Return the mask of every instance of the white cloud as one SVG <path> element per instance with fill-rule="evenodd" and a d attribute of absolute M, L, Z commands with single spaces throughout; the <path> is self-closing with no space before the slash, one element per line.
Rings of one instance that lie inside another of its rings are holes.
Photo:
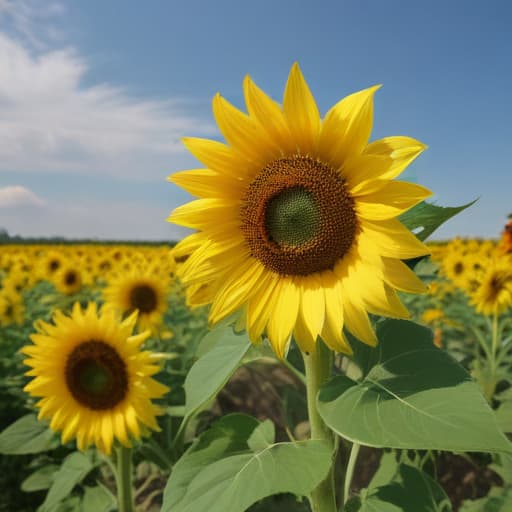
<path fill-rule="evenodd" d="M 33 171 L 104 173 L 130 179 L 162 179 L 168 172 L 178 169 L 191 159 L 182 146 L 180 138 L 185 135 L 206 135 L 213 132 L 211 126 L 192 114 L 186 112 L 191 102 L 178 99 L 158 100 L 147 100 L 135 98 L 122 89 L 108 84 L 84 86 L 83 79 L 89 68 L 87 60 L 71 47 L 54 50 L 37 48 L 21 36 L 15 38 L 0 31 L 0 171 Z M 24 13 L 22 9 L 16 22 L 26 34 L 33 34 L 30 8 Z M 0 14 L 12 10 L 13 2 L 0 0 Z"/>
<path fill-rule="evenodd" d="M 0 208 L 10 208 L 24 205 L 43 206 L 44 201 L 27 188 L 20 186 L 9 186 L 0 188 Z"/>

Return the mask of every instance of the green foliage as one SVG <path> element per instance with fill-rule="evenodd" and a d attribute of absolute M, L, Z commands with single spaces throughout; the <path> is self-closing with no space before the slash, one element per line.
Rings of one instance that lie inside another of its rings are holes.
<path fill-rule="evenodd" d="M 231 512 L 243 512 L 251 505 L 268 496 L 280 493 L 307 494 L 318 485 L 328 472 L 332 457 L 331 449 L 328 443 L 321 441 L 306 441 L 295 443 L 274 443 L 270 438 L 271 429 L 266 422 L 259 424 L 257 420 L 239 415 L 232 415 L 222 419 L 220 426 L 214 425 L 213 430 L 207 432 L 196 441 L 175 466 L 165 490 L 162 512 L 223 512 L 227 509 Z"/>
<path fill-rule="evenodd" d="M 399 219 L 407 228 L 415 233 L 416 237 L 423 241 L 427 239 L 434 231 L 452 217 L 474 204 L 477 201 L 476 200 L 458 207 L 443 207 L 424 201 L 420 203 L 400 216 Z"/>
<path fill-rule="evenodd" d="M 50 450 L 58 446 L 59 442 L 55 435 L 44 422 L 38 421 L 35 414 L 27 414 L 5 429 L 0 435 L 0 453 L 14 455 L 34 453 L 38 453 Z"/>
<path fill-rule="evenodd" d="M 408 321 L 386 320 L 377 324 L 378 347 L 371 348 L 351 339 L 354 350 L 354 359 L 363 374 L 359 382 L 344 376 L 338 376 L 325 385 L 319 395 L 319 412 L 328 426 L 340 435 L 352 441 L 368 446 L 383 447 L 461 451 L 473 451 L 510 452 L 512 447 L 499 428 L 490 408 L 467 372 L 445 352 L 438 349 L 432 344 L 430 330 Z"/>
<path fill-rule="evenodd" d="M 362 492 L 360 496 L 349 501 L 344 508 L 344 512 L 450 512 L 452 508 L 447 496 L 439 484 L 426 473 L 415 467 L 401 463 L 394 468 L 389 483 L 382 485 L 370 487 Z"/>

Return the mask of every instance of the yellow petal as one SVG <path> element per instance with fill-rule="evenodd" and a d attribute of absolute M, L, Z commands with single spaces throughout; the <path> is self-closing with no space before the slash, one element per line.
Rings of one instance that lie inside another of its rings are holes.
<path fill-rule="evenodd" d="M 376 346 L 377 343 L 377 339 L 374 332 L 366 312 L 362 306 L 354 304 L 350 299 L 344 298 L 344 315 L 345 325 L 352 334 L 362 342 L 371 346 Z"/>
<path fill-rule="evenodd" d="M 295 142 L 296 150 L 302 154 L 312 154 L 316 151 L 320 126 L 320 115 L 315 101 L 297 63 L 295 63 L 291 69 L 285 89 L 283 101 L 283 110 L 288 123 L 292 138 Z"/>
<path fill-rule="evenodd" d="M 324 292 L 317 276 L 312 275 L 303 279 L 300 286 L 301 290 L 300 315 L 301 315 L 309 332 L 314 339 L 318 336 L 323 326 L 325 315 L 325 307 Z"/>
<path fill-rule="evenodd" d="M 228 146 L 220 142 L 208 139 L 194 138 L 184 138 L 182 141 L 189 151 L 201 162 L 208 168 L 221 174 L 225 174 L 234 178 L 245 179 L 245 171 L 248 165 L 248 161 Z"/>
<path fill-rule="evenodd" d="M 426 286 L 408 266 L 400 260 L 391 258 L 382 257 L 383 267 L 382 271 L 384 280 L 391 286 L 401 291 L 412 293 L 425 293 L 428 291 Z"/>
<path fill-rule="evenodd" d="M 259 261 L 249 258 L 231 272 L 225 285 L 220 289 L 216 295 L 210 311 L 209 319 L 212 324 L 215 324 L 227 317 L 243 306 L 254 293 L 254 288 L 258 283 L 265 268 Z"/>
<path fill-rule="evenodd" d="M 271 312 L 272 297 L 279 281 L 279 276 L 270 272 L 263 274 L 260 285 L 254 290 L 254 294 L 247 304 L 246 313 L 246 324 L 251 341 L 257 342 L 266 326 Z"/>
<path fill-rule="evenodd" d="M 228 222 L 239 215 L 239 201 L 216 198 L 206 198 L 189 202 L 176 208 L 167 219 L 168 221 L 187 227 L 199 229 L 208 227 L 210 225 Z"/>
<path fill-rule="evenodd" d="M 401 259 L 407 259 L 429 254 L 430 250 L 396 219 L 390 219 L 381 221 L 369 221 L 365 220 L 362 226 L 363 231 L 375 245 L 375 249 L 383 256 Z"/>
<path fill-rule="evenodd" d="M 371 143 L 365 148 L 364 153 L 370 155 L 386 156 L 391 158 L 391 163 L 387 171 L 381 174 L 378 178 L 385 179 L 393 179 L 403 172 L 403 170 L 428 147 L 424 144 L 412 138 L 403 136 L 393 136 L 377 140 Z"/>
<path fill-rule="evenodd" d="M 341 167 L 348 157 L 360 154 L 366 146 L 371 133 L 373 120 L 373 95 L 381 86 L 377 85 L 352 94 L 344 98 L 331 108 L 326 115 L 323 121 L 319 142 L 319 153 L 322 159 L 336 168 Z"/>
<path fill-rule="evenodd" d="M 216 198 L 227 198 L 240 197 L 243 193 L 245 186 L 241 180 L 235 179 L 219 173 L 210 169 L 194 169 L 192 170 L 180 171 L 168 177 L 168 181 L 175 183 L 193 195 L 203 198 L 213 197 Z"/>
<path fill-rule="evenodd" d="M 356 208 L 358 215 L 369 220 L 384 220 L 396 217 L 430 196 L 432 192 L 426 188 L 419 185 L 398 181 L 389 181 L 381 188 L 376 192 L 358 196 L 356 202 Z"/>
<path fill-rule="evenodd" d="M 351 355 L 352 351 L 342 332 L 344 323 L 343 298 L 343 292 L 342 283 L 333 272 L 327 272 L 322 275 L 323 290 L 325 297 L 325 320 L 321 335 L 326 344 L 333 350 Z"/>
<path fill-rule="evenodd" d="M 295 148 L 291 137 L 289 128 L 280 105 L 269 97 L 259 88 L 254 83 L 249 76 L 246 75 L 243 86 L 245 99 L 248 111 L 251 117 L 256 120 L 259 124 L 267 133 L 270 138 L 276 142 L 282 153 L 286 154 L 293 152 Z"/>
<path fill-rule="evenodd" d="M 270 139 L 260 126 L 254 122 L 251 118 L 236 108 L 218 93 L 213 100 L 213 112 L 219 128 L 227 142 L 238 152 L 251 161 L 263 167 L 272 157 L 276 155 L 277 147 Z"/>
<path fill-rule="evenodd" d="M 299 308 L 300 292 L 295 285 L 292 279 L 287 277 L 281 277 L 272 298 L 272 306 L 267 332 L 270 342 L 277 356 L 281 359 L 285 357 L 285 351 L 295 324 Z"/>

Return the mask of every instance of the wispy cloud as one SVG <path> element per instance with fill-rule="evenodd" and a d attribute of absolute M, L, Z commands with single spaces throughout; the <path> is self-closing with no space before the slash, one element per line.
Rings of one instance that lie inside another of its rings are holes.
<path fill-rule="evenodd" d="M 83 79 L 89 68 L 88 60 L 72 47 L 46 48 L 40 35 L 42 29 L 34 24 L 42 15 L 32 2 L 0 0 L 0 19 L 10 16 L 14 32 L 0 32 L 0 138 L 0 171 L 51 171 L 91 173 L 105 173 L 129 179 L 160 180 L 167 172 L 180 167 L 184 161 L 190 160 L 180 142 L 182 135 L 198 135 L 211 133 L 212 128 L 197 116 L 190 112 L 191 100 L 172 98 L 160 100 L 148 100 L 136 98 L 123 89 L 107 83 L 90 86 L 83 85 Z M 62 8 L 59 3 L 52 3 L 49 12 L 59 13 Z"/>
<path fill-rule="evenodd" d="M 41 206 L 45 204 L 44 200 L 39 197 L 32 191 L 22 186 L 8 186 L 0 188 L 0 208 L 9 208 L 29 205 L 36 206 Z"/>

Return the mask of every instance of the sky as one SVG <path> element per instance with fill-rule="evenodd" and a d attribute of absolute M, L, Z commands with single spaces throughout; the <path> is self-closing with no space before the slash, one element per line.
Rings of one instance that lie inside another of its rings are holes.
<path fill-rule="evenodd" d="M 430 146 L 406 172 L 406 177 L 433 190 L 436 205 L 457 206 L 479 198 L 476 203 L 440 228 L 433 238 L 444 239 L 456 236 L 497 238 L 512 209 L 511 123 L 512 49 L 512 3 L 507 0 L 481 1 L 466 0 L 417 2 L 369 0 L 257 0 L 175 1 L 99 0 L 0 0 L 0 225 L 13 235 L 136 240 L 178 240 L 186 231 L 164 221 L 173 209 L 191 199 L 189 195 L 165 180 L 170 173 L 200 166 L 179 141 L 186 136 L 221 139 L 211 112 L 211 100 L 217 91 L 243 109 L 242 82 L 246 74 L 280 103 L 290 66 L 297 60 L 323 114 L 343 96 L 376 84 L 384 84 L 375 97 L 373 140 L 390 135 L 410 135 Z"/>

